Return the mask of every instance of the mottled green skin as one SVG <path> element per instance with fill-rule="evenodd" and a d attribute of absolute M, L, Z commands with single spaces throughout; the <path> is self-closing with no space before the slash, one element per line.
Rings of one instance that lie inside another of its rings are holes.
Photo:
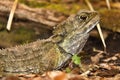
<path fill-rule="evenodd" d="M 89 33 L 90 30 L 96 25 L 99 20 L 99 17 L 97 13 L 96 12 L 86 11 L 84 11 L 86 10 L 78 12 L 76 15 L 73 15 L 58 25 L 57 25 L 53 31 L 53 36 L 50 37 L 50 38 L 43 40 L 38 40 L 32 43 L 27 44 L 15 47 L 8 48 L 6 49 L 0 50 L 0 72 L 1 74 L 8 73 L 42 73 L 45 71 L 61 68 L 63 64 L 75 54 L 80 52 L 84 45 L 88 37 Z"/>

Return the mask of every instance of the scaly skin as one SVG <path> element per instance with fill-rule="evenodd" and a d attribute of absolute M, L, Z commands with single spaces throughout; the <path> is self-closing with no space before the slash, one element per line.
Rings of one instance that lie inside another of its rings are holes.
<path fill-rule="evenodd" d="M 99 21 L 99 17 L 97 13 L 96 12 L 86 11 L 85 10 L 79 12 L 75 15 L 70 16 L 69 18 L 58 25 L 57 25 L 53 31 L 53 36 L 50 37 L 50 38 L 43 40 L 38 40 L 32 43 L 27 44 L 15 47 L 8 48 L 1 50 L 0 51 L 0 72 L 1 74 L 8 73 L 42 73 L 45 71 L 61 68 L 63 64 L 65 64 L 66 61 L 72 57 L 72 55 L 79 53 L 84 46 L 85 43 L 89 35 L 89 33 L 97 23 Z"/>

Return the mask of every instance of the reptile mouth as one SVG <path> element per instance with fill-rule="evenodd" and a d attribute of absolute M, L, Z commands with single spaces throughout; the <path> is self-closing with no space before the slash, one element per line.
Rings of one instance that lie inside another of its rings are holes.
<path fill-rule="evenodd" d="M 95 18 L 91 19 L 92 20 L 88 23 L 89 24 L 85 26 L 90 26 L 88 28 L 90 29 L 87 29 L 86 33 L 90 32 L 98 23 L 99 21 L 99 16 L 97 15 L 96 14 Z"/>
<path fill-rule="evenodd" d="M 84 26 L 83 30 L 84 28 L 83 33 L 85 34 L 90 32 L 98 23 L 100 19 L 98 13 L 94 12 L 96 13 L 92 13 L 96 15 L 94 16 L 89 20 L 88 21 L 85 25 L 84 23 Z"/>

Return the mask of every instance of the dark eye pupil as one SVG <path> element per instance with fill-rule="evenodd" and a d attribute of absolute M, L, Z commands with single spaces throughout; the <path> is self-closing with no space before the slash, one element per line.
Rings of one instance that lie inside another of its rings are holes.
<path fill-rule="evenodd" d="M 87 16 L 83 15 L 79 17 L 81 18 L 79 19 L 86 20 L 87 18 Z"/>

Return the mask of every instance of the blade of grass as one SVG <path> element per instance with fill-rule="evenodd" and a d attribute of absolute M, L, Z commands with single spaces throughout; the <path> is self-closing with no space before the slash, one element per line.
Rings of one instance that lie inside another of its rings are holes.
<path fill-rule="evenodd" d="M 109 0 L 106 0 L 106 3 L 109 11 L 110 9 L 111 11 L 110 2 Z"/>
<path fill-rule="evenodd" d="M 97 28 L 102 41 L 104 47 L 104 51 L 106 51 L 106 46 L 104 38 L 102 32 L 100 25 L 101 24 L 97 24 Z M 91 4 L 89 0 L 85 0 L 86 3 L 91 11 L 94 11 L 94 9 Z"/>
<path fill-rule="evenodd" d="M 9 17 L 7 24 L 7 27 L 6 27 L 8 31 L 10 31 L 13 18 L 15 10 L 17 6 L 18 0 L 15 0 L 12 7 Z"/>

